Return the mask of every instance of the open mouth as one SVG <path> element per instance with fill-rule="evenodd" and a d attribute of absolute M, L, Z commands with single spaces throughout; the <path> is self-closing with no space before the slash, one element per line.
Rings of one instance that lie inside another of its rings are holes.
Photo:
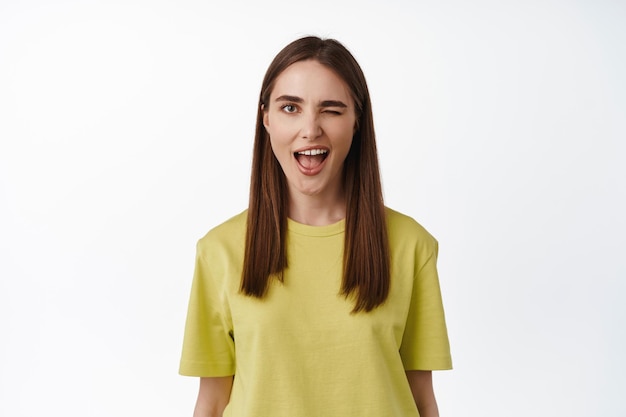
<path fill-rule="evenodd" d="M 315 169 L 321 165 L 328 156 L 328 150 L 324 149 L 308 149 L 303 151 L 295 152 L 294 156 L 300 165 L 305 168 L 309 170 Z"/>

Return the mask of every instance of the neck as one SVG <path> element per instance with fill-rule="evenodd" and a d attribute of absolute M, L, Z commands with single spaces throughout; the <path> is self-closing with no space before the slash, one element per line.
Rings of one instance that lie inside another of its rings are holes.
<path fill-rule="evenodd" d="M 341 193 L 331 196 L 307 195 L 290 193 L 289 200 L 289 217 L 296 222 L 308 225 L 317 226 L 323 226 L 333 224 L 345 218 L 346 210 L 345 196 Z"/>

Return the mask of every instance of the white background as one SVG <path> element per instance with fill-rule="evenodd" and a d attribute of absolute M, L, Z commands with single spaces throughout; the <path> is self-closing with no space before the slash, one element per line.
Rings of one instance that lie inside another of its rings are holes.
<path fill-rule="evenodd" d="M 262 76 L 273 56 L 287 43 L 307 33 L 337 38 L 353 52 L 365 71 L 371 89 L 387 205 L 415 217 L 440 240 L 440 270 L 455 369 L 434 375 L 441 416 L 625 416 L 624 390 L 626 386 L 625 228 L 626 5 L 619 0 L 539 1 L 414 1 L 218 2 L 182 0 L 20 1 L 0 1 L 0 416 L 191 416 L 197 380 L 176 375 L 196 242 L 207 230 L 246 207 L 256 104 Z"/>

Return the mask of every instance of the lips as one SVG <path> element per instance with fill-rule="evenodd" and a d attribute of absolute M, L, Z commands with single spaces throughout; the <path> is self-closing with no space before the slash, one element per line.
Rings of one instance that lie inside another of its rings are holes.
<path fill-rule="evenodd" d="M 299 170 L 306 175 L 315 175 L 321 171 L 324 165 L 324 163 L 329 154 L 329 150 L 324 148 L 308 148 L 310 149 L 305 149 L 294 152 L 294 156 L 296 160 Z"/>

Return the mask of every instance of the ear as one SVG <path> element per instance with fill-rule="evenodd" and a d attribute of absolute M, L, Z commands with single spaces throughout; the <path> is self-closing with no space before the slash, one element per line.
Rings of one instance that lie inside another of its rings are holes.
<path fill-rule="evenodd" d="M 264 104 L 261 105 L 261 110 L 263 113 L 263 124 L 266 130 L 270 129 L 269 128 L 269 119 L 268 112 L 266 109 Z"/>

